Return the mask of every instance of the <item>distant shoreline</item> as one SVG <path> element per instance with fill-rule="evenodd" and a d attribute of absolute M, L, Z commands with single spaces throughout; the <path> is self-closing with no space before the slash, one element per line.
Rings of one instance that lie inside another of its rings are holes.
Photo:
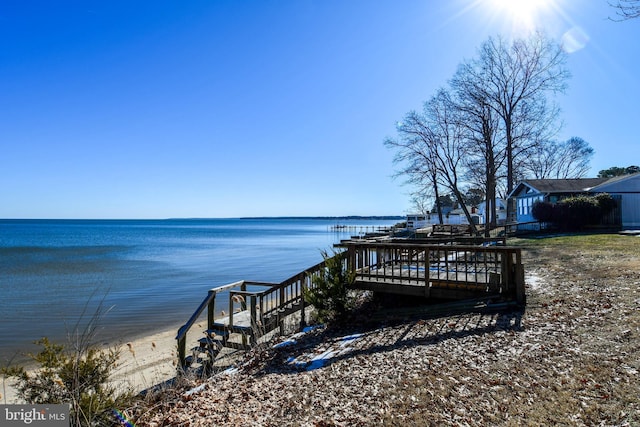
<path fill-rule="evenodd" d="M 368 220 L 403 220 L 407 217 L 400 215 L 378 216 L 360 216 L 354 215 L 352 216 L 260 216 L 230 217 L 188 217 L 182 218 L 178 217 L 172 218 L 78 218 L 0 218 L 0 221 L 14 223 L 37 222 L 85 222 L 89 223 L 94 222 L 143 222 L 152 221 L 156 222 L 171 221 L 201 221 L 224 220 Z"/>
<path fill-rule="evenodd" d="M 280 216 L 270 217 L 266 216 L 262 217 L 240 217 L 241 220 L 252 219 L 264 220 L 269 219 L 273 219 L 294 220 L 298 219 L 315 220 L 398 220 L 405 219 L 405 216 L 401 216 L 395 215 L 397 216 Z"/>

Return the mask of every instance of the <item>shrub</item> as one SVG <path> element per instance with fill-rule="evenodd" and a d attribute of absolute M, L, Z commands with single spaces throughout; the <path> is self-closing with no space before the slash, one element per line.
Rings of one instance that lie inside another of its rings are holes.
<path fill-rule="evenodd" d="M 19 396 L 30 404 L 70 404 L 71 425 L 76 426 L 101 425 L 112 425 L 114 420 L 112 413 L 113 409 L 127 405 L 133 397 L 131 390 L 119 394 L 115 388 L 108 384 L 109 377 L 116 365 L 119 357 L 119 350 L 102 351 L 92 346 L 83 345 L 73 350 L 68 350 L 64 345 L 52 343 L 45 337 L 35 343 L 43 347 L 39 353 L 28 355 L 40 366 L 30 373 L 23 366 L 1 368 L 2 375 L 15 378 L 17 382 L 16 388 Z"/>
<path fill-rule="evenodd" d="M 599 193 L 594 197 L 597 203 L 601 210 L 601 214 L 604 216 L 607 215 L 617 207 L 617 204 L 614 198 L 610 194 L 606 193 Z"/>
<path fill-rule="evenodd" d="M 102 350 L 92 343 L 94 339 L 99 321 L 103 313 L 102 300 L 93 315 L 89 319 L 84 328 L 80 326 L 85 313 L 83 312 L 74 329 L 69 335 L 67 345 L 53 343 L 46 337 L 35 342 L 43 348 L 38 354 L 27 354 L 37 364 L 37 368 L 28 370 L 22 366 L 2 367 L 0 371 L 2 375 L 16 379 L 17 394 L 29 404 L 70 404 L 70 426 L 113 425 L 116 420 L 114 411 L 128 406 L 135 399 L 132 389 L 121 390 L 109 383 L 110 377 L 117 365 L 120 353 L 119 349 Z"/>
<path fill-rule="evenodd" d="M 545 201 L 538 201 L 533 204 L 532 210 L 532 215 L 537 221 L 544 222 L 551 222 L 553 219 L 553 204 L 549 202 Z"/>
<path fill-rule="evenodd" d="M 597 201 L 594 197 L 585 196 L 581 196 L 569 197 L 559 202 L 559 205 L 567 207 L 563 212 L 564 217 L 562 223 L 569 229 L 582 229 L 584 226 L 589 225 L 597 224 L 602 216 L 600 208 Z"/>
<path fill-rule="evenodd" d="M 611 212 L 617 206 L 615 201 L 609 194 L 603 193 L 595 196 L 588 196 L 582 195 L 566 198 L 555 204 L 548 202 L 537 202 L 533 205 L 532 214 L 535 219 L 542 222 L 552 222 L 562 229 L 571 230 L 578 230 L 588 225 L 596 225 L 600 223 L 603 217 Z"/>
<path fill-rule="evenodd" d="M 325 250 L 322 254 L 325 263 L 325 267 L 319 274 L 312 277 L 312 281 L 313 287 L 304 290 L 304 298 L 307 303 L 313 305 L 317 312 L 318 319 L 322 322 L 326 322 L 343 319 L 346 314 L 354 305 L 354 299 L 350 293 L 350 287 L 353 283 L 355 279 L 355 272 L 347 270 L 343 265 L 343 255 L 335 252 L 330 257 Z"/>

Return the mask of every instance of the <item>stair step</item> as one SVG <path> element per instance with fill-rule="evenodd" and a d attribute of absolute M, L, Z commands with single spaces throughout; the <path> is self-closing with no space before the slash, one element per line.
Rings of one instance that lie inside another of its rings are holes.
<path fill-rule="evenodd" d="M 206 330 L 205 333 L 212 335 L 228 336 L 234 333 L 250 333 L 255 329 L 251 326 L 247 326 L 235 325 L 232 327 L 227 326 L 229 325 L 214 324 L 212 329 Z"/>
<path fill-rule="evenodd" d="M 186 357 L 184 362 L 185 366 L 186 367 L 190 367 L 192 364 L 194 360 L 194 357 L 191 355 L 190 355 Z"/>
<path fill-rule="evenodd" d="M 221 348 L 210 348 L 194 347 L 191 349 L 191 353 L 197 355 L 206 354 L 210 357 L 212 356 L 214 357 L 219 353 L 220 349 Z"/>
<path fill-rule="evenodd" d="M 207 329 L 205 332 L 206 335 L 211 337 L 215 336 L 228 337 L 231 333 L 227 330 L 225 325 L 221 325 L 224 327 L 216 328 L 216 325 L 214 325 L 214 329 Z"/>
<path fill-rule="evenodd" d="M 214 345 L 217 347 L 219 347 L 223 346 L 223 341 L 219 339 L 215 339 L 206 337 L 203 337 L 198 340 L 200 347 L 201 348 L 205 348 Z"/>

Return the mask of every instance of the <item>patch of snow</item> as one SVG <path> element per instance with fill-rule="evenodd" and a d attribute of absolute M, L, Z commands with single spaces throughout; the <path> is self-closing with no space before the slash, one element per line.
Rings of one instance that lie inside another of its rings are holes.
<path fill-rule="evenodd" d="M 297 333 L 293 335 L 281 342 L 274 345 L 273 344 L 273 348 L 279 348 L 291 346 L 296 344 L 297 343 L 297 339 L 304 335 L 304 333 Z"/>
<path fill-rule="evenodd" d="M 233 375 L 239 372 L 239 369 L 236 367 L 230 367 L 220 373 L 223 375 Z"/>
<path fill-rule="evenodd" d="M 202 391 L 206 388 L 206 383 L 203 383 L 203 384 L 188 391 L 184 393 L 184 396 L 190 396 L 190 395 L 198 393 Z"/>
<path fill-rule="evenodd" d="M 286 363 L 298 369 L 302 369 L 309 371 L 324 367 L 329 361 L 352 351 L 354 349 L 349 345 L 356 342 L 365 335 L 362 334 L 355 334 L 338 338 L 338 344 L 327 350 L 322 351 L 320 354 L 315 355 L 308 353 L 295 358 L 291 356 Z"/>
<path fill-rule="evenodd" d="M 302 329 L 302 333 L 307 333 L 312 331 L 316 329 L 319 329 L 324 328 L 324 325 L 322 324 L 318 325 L 314 325 L 305 327 Z"/>
<path fill-rule="evenodd" d="M 274 344 L 272 348 L 281 348 L 291 346 L 296 344 L 299 338 L 312 331 L 316 329 L 324 328 L 324 325 L 313 325 L 315 326 L 310 326 L 303 328 L 301 332 L 292 335 L 288 338 L 279 343 Z"/>
<path fill-rule="evenodd" d="M 347 336 L 340 338 L 340 341 L 344 341 L 342 342 L 349 341 L 353 341 L 364 336 L 364 334 L 360 333 L 359 334 L 355 334 Z"/>
<path fill-rule="evenodd" d="M 538 274 L 533 272 L 529 272 L 528 274 L 527 272 L 525 279 L 525 283 L 529 285 L 531 289 L 537 289 L 541 287 L 542 285 L 542 279 Z"/>

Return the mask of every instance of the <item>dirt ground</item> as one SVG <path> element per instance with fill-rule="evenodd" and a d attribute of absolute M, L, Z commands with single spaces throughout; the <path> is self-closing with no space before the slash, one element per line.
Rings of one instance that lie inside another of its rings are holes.
<path fill-rule="evenodd" d="M 222 372 L 207 380 L 183 380 L 180 385 L 149 396 L 143 405 L 127 411 L 138 426 L 185 426 L 260 425 L 264 426 L 445 425 L 476 426 L 497 425 L 640 426 L 640 237 L 612 235 L 568 236 L 511 240 L 508 244 L 522 246 L 527 286 L 527 305 L 524 310 L 492 313 L 463 313 L 437 318 L 415 316 L 379 322 L 356 322 L 345 328 L 317 329 L 295 337 L 279 347 L 266 346 L 256 349 L 235 370 Z"/>

